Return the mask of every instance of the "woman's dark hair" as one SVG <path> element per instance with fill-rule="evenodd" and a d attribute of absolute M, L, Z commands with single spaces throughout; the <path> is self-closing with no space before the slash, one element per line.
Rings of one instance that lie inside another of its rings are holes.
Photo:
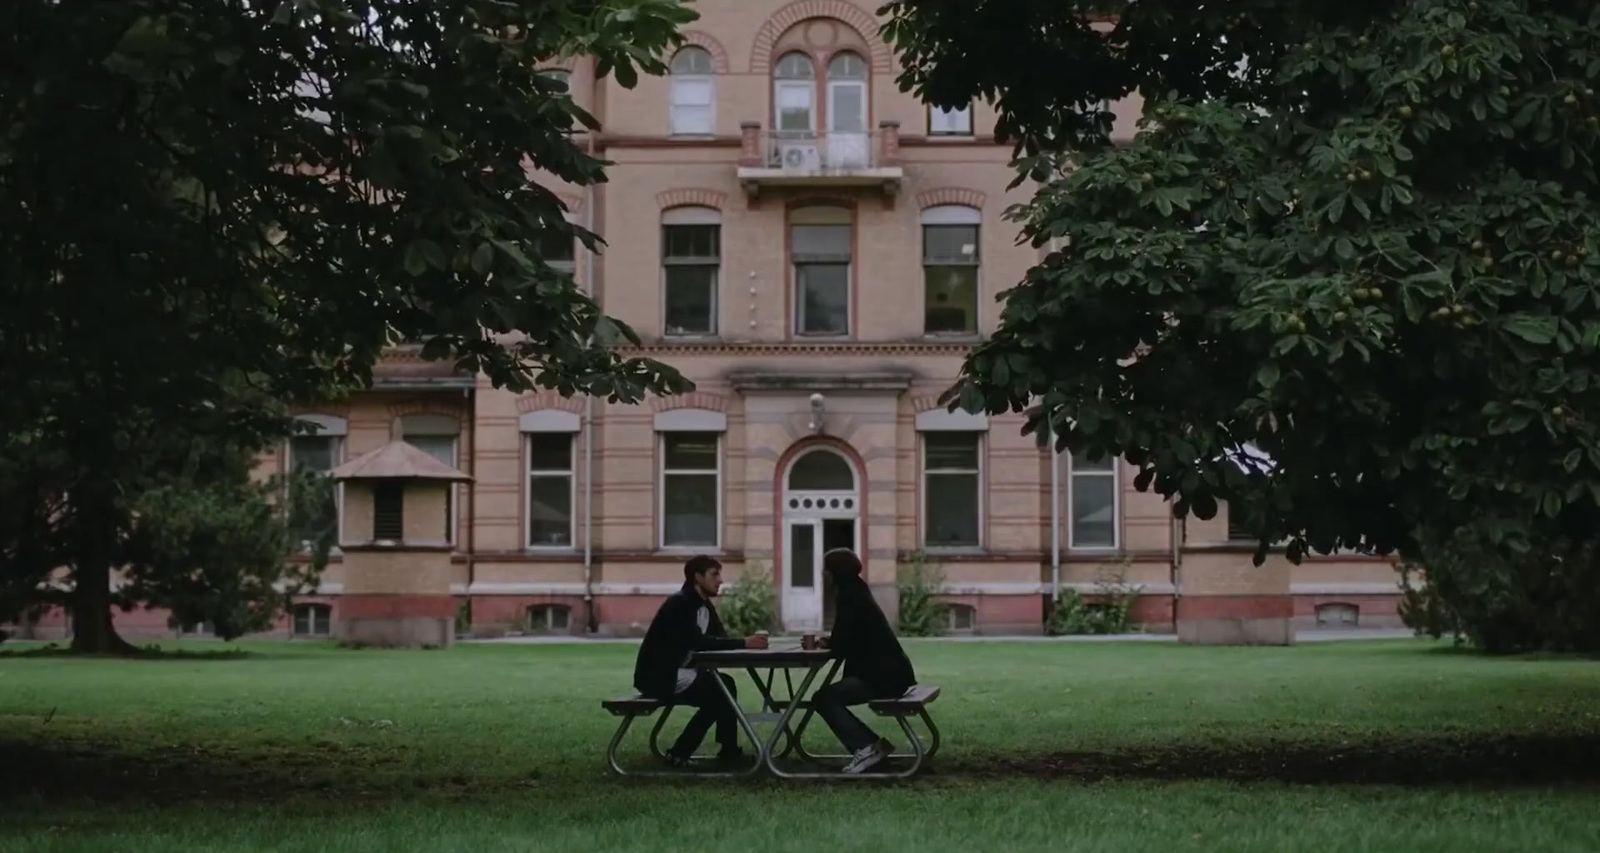
<path fill-rule="evenodd" d="M 719 561 L 709 555 L 697 555 L 687 560 L 684 566 L 684 576 L 686 581 L 691 581 L 697 576 L 702 575 L 714 569 L 719 569 L 723 566 Z"/>
<path fill-rule="evenodd" d="M 859 557 L 855 552 L 847 548 L 835 548 L 824 553 L 823 560 L 823 567 L 826 572 L 836 578 L 843 578 L 861 575 L 863 567 Z"/>

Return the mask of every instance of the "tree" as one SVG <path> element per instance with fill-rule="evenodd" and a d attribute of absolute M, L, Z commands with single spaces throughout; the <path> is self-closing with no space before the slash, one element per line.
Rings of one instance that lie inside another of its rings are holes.
<path fill-rule="evenodd" d="M 1022 177 L 1040 182 L 1032 203 L 1015 212 L 1029 240 L 1056 249 L 1007 295 L 1000 331 L 971 354 L 949 400 L 972 409 L 1029 411 L 1031 429 L 1048 422 L 1061 445 L 1097 456 L 1120 453 L 1140 469 L 1136 484 L 1175 499 L 1177 511 L 1211 517 L 1221 499 L 1246 504 L 1262 543 L 1287 538 L 1289 557 L 1344 549 L 1428 560 L 1428 543 L 1475 543 L 1528 577 L 1505 586 L 1527 611 L 1559 620 L 1549 594 L 1594 571 L 1587 541 L 1600 522 L 1600 227 L 1594 154 L 1600 149 L 1600 6 L 1545 0 L 1193 3 L 1141 0 L 1097 33 L 1075 4 L 900 0 L 886 33 L 908 60 L 901 82 L 945 106 L 979 95 L 997 98 L 1000 134 L 1017 143 Z M 1132 143 L 1111 147 L 1099 102 L 1138 90 L 1148 95 L 1147 123 Z"/>
<path fill-rule="evenodd" d="M 690 387 L 675 370 L 647 358 L 624 357 L 612 344 L 638 339 L 543 258 L 542 247 L 596 236 L 567 222 L 561 200 L 532 176 L 588 185 L 604 180 L 603 163 L 586 152 L 571 131 L 596 125 L 547 66 L 560 57 L 586 53 L 624 85 L 665 70 L 660 57 L 692 14 L 676 0 L 449 0 L 105 0 L 70 3 L 26 0 L 6 5 L 0 34 L 0 243 L 0 334 L 0 488 L 4 506 L 44 506 L 30 519 L 4 521 L 0 590 L 36 590 L 43 565 L 70 565 L 76 649 L 102 651 L 125 647 L 110 628 L 110 570 L 134 533 L 133 508 L 166 483 L 149 448 L 176 439 L 255 448 L 286 434 L 291 424 L 270 401 L 314 398 L 367 383 L 381 351 L 397 340 L 418 341 L 428 358 L 446 358 L 513 390 L 536 386 L 624 401 Z"/>

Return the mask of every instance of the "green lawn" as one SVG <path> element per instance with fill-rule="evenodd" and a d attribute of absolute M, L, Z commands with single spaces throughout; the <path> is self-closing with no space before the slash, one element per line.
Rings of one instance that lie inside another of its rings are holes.
<path fill-rule="evenodd" d="M 602 751 L 615 722 L 598 709 L 599 698 L 626 692 L 633 646 L 465 646 L 444 652 L 356 652 L 300 643 L 248 645 L 249 655 L 124 661 L 0 655 L 0 851 L 461 851 L 886 850 L 1461 851 L 1600 850 L 1600 662 L 1576 659 L 1487 659 L 1418 640 L 1308 645 L 1285 649 L 1206 649 L 1163 644 L 909 643 L 923 681 L 946 688 L 933 708 L 947 741 L 931 773 L 912 783 L 623 782 L 604 775 Z"/>

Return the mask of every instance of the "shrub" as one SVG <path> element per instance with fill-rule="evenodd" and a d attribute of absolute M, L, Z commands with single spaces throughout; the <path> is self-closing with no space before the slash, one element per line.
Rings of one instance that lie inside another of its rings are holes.
<path fill-rule="evenodd" d="M 1092 634 L 1119 634 L 1131 632 L 1131 612 L 1143 588 L 1125 583 L 1126 566 L 1113 569 L 1104 569 L 1097 581 L 1094 602 L 1089 601 L 1075 590 L 1063 589 L 1046 627 L 1055 635 Z"/>
<path fill-rule="evenodd" d="M 937 597 L 943 582 L 942 572 L 927 563 L 925 555 L 916 551 L 899 564 L 897 574 L 898 606 L 898 630 L 901 635 L 915 637 L 934 636 L 943 632 L 948 624 L 948 607 Z"/>
<path fill-rule="evenodd" d="M 718 609 L 725 628 L 731 636 L 746 636 L 760 630 L 772 631 L 776 623 L 775 591 L 770 570 L 763 560 L 749 560 L 738 578 L 723 588 Z"/>

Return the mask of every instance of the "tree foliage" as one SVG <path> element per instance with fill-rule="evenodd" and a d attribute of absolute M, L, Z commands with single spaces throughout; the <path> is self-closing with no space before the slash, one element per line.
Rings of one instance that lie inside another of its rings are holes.
<path fill-rule="evenodd" d="M 1555 576 L 1600 522 L 1600 216 L 1595 161 L 1600 139 L 1600 5 L 1552 0 L 1349 2 L 1132 3 L 1107 33 L 1095 33 L 1071 3 L 892 2 L 890 36 L 910 59 L 902 82 L 945 104 L 976 95 L 997 97 L 1001 133 L 1018 143 L 1022 176 L 1040 181 L 1034 201 L 1016 212 L 1030 241 L 1057 249 L 1006 296 L 1001 330 L 971 354 L 951 401 L 987 411 L 1028 410 L 1031 428 L 1048 421 L 1062 445 L 1097 456 L 1120 453 L 1140 469 L 1137 484 L 1176 499 L 1178 510 L 1210 518 L 1221 499 L 1252 499 L 1262 542 L 1288 539 L 1289 556 L 1338 550 L 1417 555 L 1425 535 L 1479 542 L 1506 561 L 1537 551 L 1536 571 Z M 1110 147 L 1105 118 L 1087 105 L 1138 90 L 1148 96 L 1147 123 L 1131 143 Z M 1025 69 L 1042 64 L 1054 72 L 1031 79 Z"/>
<path fill-rule="evenodd" d="M 291 425 L 275 401 L 314 398 L 366 385 L 384 348 L 404 339 L 512 390 L 542 387 L 624 401 L 690 387 L 675 370 L 649 359 L 623 356 L 612 344 L 638 339 L 546 260 L 549 247 L 597 238 L 571 223 L 559 197 L 533 179 L 591 185 L 604 180 L 603 167 L 572 131 L 596 126 L 549 68 L 563 57 L 586 53 L 624 85 L 663 69 L 662 57 L 692 13 L 675 0 L 451 0 L 103 0 L 71 3 L 19 0 L 0 16 L 0 305 L 0 505 L 44 507 L 28 517 L 0 521 L 3 590 L 32 589 L 42 564 L 71 565 L 82 648 L 114 647 L 107 617 L 109 567 L 134 535 L 133 508 L 165 485 L 162 461 L 167 443 L 257 447 L 286 435 Z"/>

